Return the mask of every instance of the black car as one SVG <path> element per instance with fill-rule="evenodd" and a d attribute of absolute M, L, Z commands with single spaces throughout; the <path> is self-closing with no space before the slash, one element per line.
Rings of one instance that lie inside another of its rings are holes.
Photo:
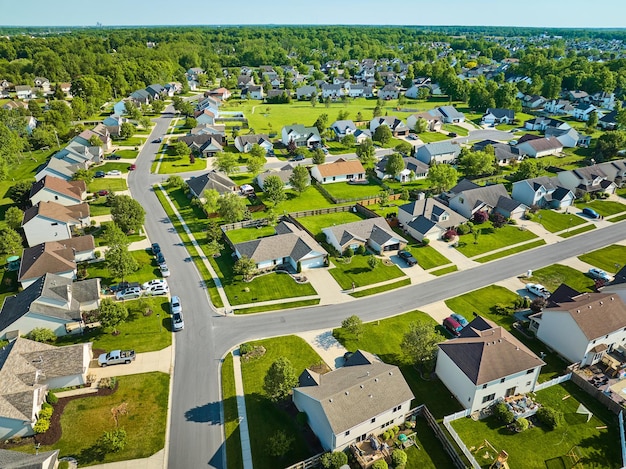
<path fill-rule="evenodd" d="M 409 251 L 400 250 L 402 251 L 398 251 L 398 256 L 405 261 L 408 265 L 409 266 L 413 266 L 417 264 L 417 261 Z"/>
<path fill-rule="evenodd" d="M 107 160 L 120 160 L 121 158 L 122 157 L 116 154 L 112 154 L 106 157 Z"/>
<path fill-rule="evenodd" d="M 156 255 L 161 252 L 161 249 L 158 243 L 152 243 L 151 248 L 153 255 Z"/>
<path fill-rule="evenodd" d="M 156 260 L 159 265 L 167 263 L 166 262 L 164 256 L 162 252 L 158 252 L 155 257 L 156 257 Z"/>
<path fill-rule="evenodd" d="M 160 138 L 158 138 L 154 140 L 153 139 L 152 143 L 161 143 L 162 141 L 162 139 Z"/>
<path fill-rule="evenodd" d="M 305 159 L 304 155 L 300 154 L 299 154 L 295 156 L 290 160 L 293 161 L 301 161 Z"/>
<path fill-rule="evenodd" d="M 105 172 L 103 171 L 96 171 L 94 175 L 95 178 L 104 178 L 105 176 Z"/>

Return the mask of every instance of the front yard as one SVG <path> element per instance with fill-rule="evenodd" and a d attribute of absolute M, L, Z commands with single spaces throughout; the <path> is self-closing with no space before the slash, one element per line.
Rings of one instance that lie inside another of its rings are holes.
<path fill-rule="evenodd" d="M 573 214 L 567 213 L 562 213 L 552 210 L 541 209 L 535 216 L 537 221 L 547 230 L 552 233 L 559 232 L 565 230 L 569 230 L 586 222 L 585 220 Z"/>
<path fill-rule="evenodd" d="M 626 246 L 614 244 L 577 257 L 582 261 L 588 263 L 608 272 L 615 273 L 626 263 Z"/>
<path fill-rule="evenodd" d="M 158 174 L 172 174 L 184 172 L 202 170 L 207 168 L 207 159 L 196 157 L 194 163 L 191 163 L 188 154 L 181 156 L 175 155 L 170 145 L 164 154 L 157 154 L 155 158 L 156 163 L 160 160 L 160 165 L 158 170 Z"/>
<path fill-rule="evenodd" d="M 139 269 L 123 279 L 112 277 L 111 274 L 104 261 L 91 264 L 88 267 L 88 278 L 93 278 L 100 277 L 102 286 L 108 286 L 123 280 L 130 282 L 137 282 L 142 283 L 152 279 L 161 277 L 159 269 L 151 254 L 144 250 L 130 252 L 139 265 Z"/>
<path fill-rule="evenodd" d="M 615 418 L 572 383 L 568 382 L 556 385 L 535 393 L 540 403 L 561 411 L 565 418 L 565 424 L 551 431 L 542 426 L 535 426 L 521 433 L 514 433 L 492 417 L 479 421 L 466 418 L 454 421 L 452 425 L 468 448 L 481 446 L 485 439 L 499 451 L 504 450 L 509 454 L 508 465 L 512 467 L 545 469 L 574 467 L 565 463 L 569 461 L 566 456 L 575 446 L 581 454 L 583 467 L 604 468 L 621 467 L 619 434 Z M 587 416 L 576 412 L 581 402 L 595 415 L 587 422 Z M 484 467 L 489 467 L 488 459 L 476 458 Z M 484 450 L 479 454 L 484 456 Z"/>
<path fill-rule="evenodd" d="M 458 249 L 461 253 L 470 258 L 512 245 L 537 238 L 531 231 L 512 225 L 506 225 L 498 229 L 494 228 L 491 222 L 486 222 L 482 224 L 474 226 L 474 230 L 480 230 L 480 235 L 476 242 L 473 233 L 459 236 Z"/>
<path fill-rule="evenodd" d="M 582 210 L 585 207 L 589 207 L 595 210 L 599 214 L 604 217 L 613 215 L 624 212 L 626 211 L 626 205 L 621 203 L 608 200 L 601 200 L 597 199 L 589 202 L 576 202 L 576 207 Z"/>
<path fill-rule="evenodd" d="M 91 183 L 87 187 L 88 192 L 95 193 L 101 190 L 107 190 L 110 192 L 117 192 L 124 191 L 128 190 L 126 179 L 123 178 L 107 177 L 105 178 L 101 178 L 93 179 Z"/>
<path fill-rule="evenodd" d="M 594 280 L 583 273 L 571 267 L 558 264 L 554 264 L 547 267 L 533 271 L 533 275 L 528 280 L 534 283 L 539 283 L 545 286 L 548 290 L 553 291 L 559 286 L 564 283 L 580 292 L 594 292 Z"/>
<path fill-rule="evenodd" d="M 344 291 L 351 289 L 353 284 L 358 287 L 375 284 L 396 278 L 404 277 L 402 270 L 397 265 L 386 265 L 382 262 L 372 270 L 367 263 L 369 255 L 362 255 L 356 254 L 350 258 L 333 258 L 332 263 L 336 266 L 328 271 L 341 287 Z"/>

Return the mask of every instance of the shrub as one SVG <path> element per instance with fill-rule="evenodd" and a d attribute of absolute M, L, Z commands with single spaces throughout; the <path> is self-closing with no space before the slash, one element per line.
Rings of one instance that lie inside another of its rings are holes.
<path fill-rule="evenodd" d="M 366 250 L 365 245 L 359 245 L 357 249 L 356 250 L 356 254 L 360 255 L 364 255 L 366 254 Z"/>
<path fill-rule="evenodd" d="M 513 306 L 501 303 L 499 303 L 495 305 L 494 304 L 493 309 L 494 313 L 498 315 L 507 316 L 513 313 L 515 311 L 514 310 Z"/>
<path fill-rule="evenodd" d="M 512 411 L 510 411 L 504 403 L 500 403 L 495 405 L 493 412 L 493 414 L 496 419 L 504 424 L 509 424 L 514 420 L 514 416 Z"/>
<path fill-rule="evenodd" d="M 394 468 L 397 468 L 398 466 L 402 466 L 406 464 L 408 459 L 406 452 L 400 449 L 394 449 L 391 455 L 391 461 Z"/>
<path fill-rule="evenodd" d="M 422 244 L 425 246 L 429 245 L 430 241 L 430 239 L 429 238 L 425 238 L 422 240 Z"/>
<path fill-rule="evenodd" d="M 305 427 L 305 426 L 308 422 L 308 417 L 306 413 L 307 412 L 299 412 L 296 416 L 296 420 L 297 424 L 301 427 Z"/>
<path fill-rule="evenodd" d="M 493 212 L 490 217 L 490 220 L 495 228 L 500 228 L 504 226 L 507 222 L 507 218 L 505 217 L 501 214 L 497 212 Z"/>
<path fill-rule="evenodd" d="M 60 461 L 58 467 L 58 469 L 69 469 L 69 462 L 67 461 Z"/>
<path fill-rule="evenodd" d="M 390 429 L 393 431 L 394 435 L 397 435 L 398 434 L 400 430 L 398 426 L 394 426 Z"/>
<path fill-rule="evenodd" d="M 115 377 L 105 377 L 100 380 L 98 387 L 101 388 L 114 389 L 117 382 L 117 378 Z"/>
<path fill-rule="evenodd" d="M 330 452 L 326 453 L 320 458 L 320 462 L 323 469 L 339 469 L 348 462 L 348 458 L 346 454 L 342 452 L 337 451 L 335 452 Z"/>
<path fill-rule="evenodd" d="M 48 407 L 42 407 L 38 414 L 39 419 L 45 419 L 49 420 L 53 413 L 53 407 L 48 405 Z"/>
<path fill-rule="evenodd" d="M 458 234 L 456 230 L 454 229 L 449 229 L 444 233 L 443 238 L 444 240 L 448 241 L 457 236 Z"/>
<path fill-rule="evenodd" d="M 251 344 L 247 343 L 242 343 L 239 348 L 240 352 L 240 355 L 245 355 L 249 353 L 253 350 L 253 346 Z"/>
<path fill-rule="evenodd" d="M 474 214 L 473 218 L 473 222 L 476 224 L 481 224 L 487 221 L 489 217 L 487 212 L 485 211 L 478 211 Z"/>
<path fill-rule="evenodd" d="M 536 297 L 538 298 L 533 299 L 530 304 L 530 309 L 535 313 L 541 312 L 547 303 L 545 299 L 541 297 Z"/>
<path fill-rule="evenodd" d="M 562 412 L 557 410 L 550 407 L 543 406 L 539 408 L 536 415 L 540 422 L 552 430 L 556 429 L 558 427 L 564 423 L 564 416 Z"/>
<path fill-rule="evenodd" d="M 536 221 L 536 216 L 533 214 L 529 212 L 526 212 L 525 217 L 526 220 L 531 221 Z"/>
<path fill-rule="evenodd" d="M 351 248 L 349 247 L 344 250 L 343 255 L 345 257 L 350 258 L 354 256 L 354 250 Z"/>
<path fill-rule="evenodd" d="M 388 465 L 384 459 L 378 459 L 371 467 L 371 469 L 388 469 L 389 466 Z"/>
<path fill-rule="evenodd" d="M 53 405 L 57 403 L 58 402 L 58 398 L 57 397 L 53 392 L 49 391 L 46 398 L 48 403 Z"/>
<path fill-rule="evenodd" d="M 391 430 L 387 430 L 382 434 L 382 438 L 385 442 L 386 441 L 390 439 L 393 438 L 393 434 Z"/>
<path fill-rule="evenodd" d="M 26 336 L 31 340 L 38 342 L 47 343 L 56 341 L 56 336 L 54 332 L 50 329 L 41 327 L 38 327 L 31 330 L 31 332 Z"/>
<path fill-rule="evenodd" d="M 46 418 L 39 418 L 33 427 L 34 432 L 37 434 L 44 433 L 49 429 L 50 425 L 50 420 Z"/>
<path fill-rule="evenodd" d="M 522 417 L 519 417 L 515 422 L 515 426 L 517 430 L 517 431 L 522 432 L 528 429 L 529 427 L 529 423 L 527 419 Z"/>
<path fill-rule="evenodd" d="M 53 406 L 47 402 L 44 402 L 42 405 L 42 409 L 50 409 L 52 412 Z"/>
<path fill-rule="evenodd" d="M 465 224 L 464 224 L 457 226 L 457 231 L 459 235 L 464 235 L 470 233 L 471 230 L 470 227 Z"/>

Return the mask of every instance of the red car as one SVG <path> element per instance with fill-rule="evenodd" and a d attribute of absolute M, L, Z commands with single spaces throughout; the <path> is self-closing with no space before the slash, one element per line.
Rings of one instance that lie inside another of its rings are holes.
<path fill-rule="evenodd" d="M 129 171 L 134 171 L 136 169 L 136 165 L 135 164 L 131 164 L 128 168 Z"/>
<path fill-rule="evenodd" d="M 102 189 L 104 190 L 100 190 L 96 193 L 100 196 L 106 196 L 110 193 L 108 192 L 110 191 Z"/>

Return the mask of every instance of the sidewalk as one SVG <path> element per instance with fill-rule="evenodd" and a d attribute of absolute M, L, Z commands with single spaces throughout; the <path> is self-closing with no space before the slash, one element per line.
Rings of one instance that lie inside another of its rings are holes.
<path fill-rule="evenodd" d="M 245 395 L 243 387 L 239 349 L 238 348 L 232 352 L 233 360 L 233 366 L 238 415 L 239 415 L 239 426 L 242 452 L 243 468 L 246 469 L 253 469 L 249 432 L 247 421 L 247 417 L 245 401 Z"/>
<path fill-rule="evenodd" d="M 328 330 L 321 330 L 309 331 L 297 334 L 300 337 L 306 341 L 320 356 L 329 367 L 333 370 L 344 365 L 344 355 L 348 350 L 335 339 L 332 333 L 332 329 Z"/>

